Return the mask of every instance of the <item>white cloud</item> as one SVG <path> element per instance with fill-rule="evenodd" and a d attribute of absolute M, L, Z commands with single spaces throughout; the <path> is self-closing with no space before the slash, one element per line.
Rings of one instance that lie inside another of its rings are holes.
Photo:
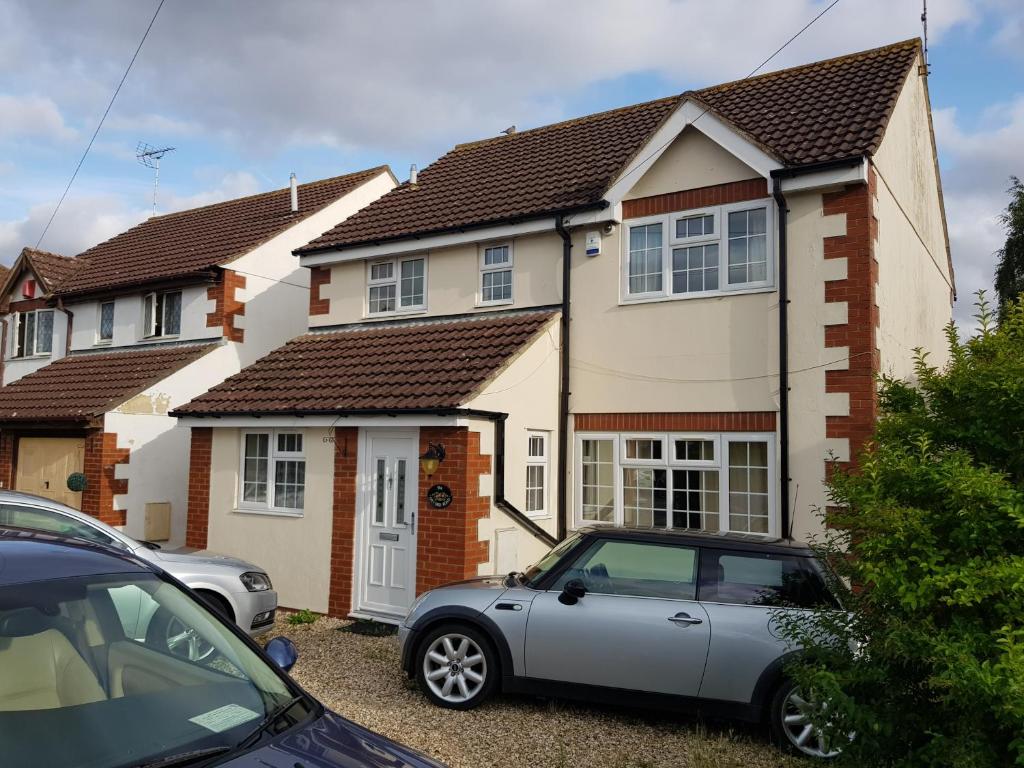
<path fill-rule="evenodd" d="M 60 110 L 52 99 L 35 95 L 20 96 L 9 94 L 0 94 L 0 140 L 26 137 L 51 139 L 59 141 L 65 141 L 73 138 L 78 134 L 66 124 Z"/>

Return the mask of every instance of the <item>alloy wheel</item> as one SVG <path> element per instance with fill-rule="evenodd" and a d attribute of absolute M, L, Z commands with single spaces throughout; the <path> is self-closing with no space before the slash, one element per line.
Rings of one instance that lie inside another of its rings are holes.
<path fill-rule="evenodd" d="M 828 738 L 812 721 L 812 716 L 827 712 L 827 702 L 819 703 L 809 696 L 804 696 L 799 688 L 793 688 L 784 701 L 781 712 L 782 729 L 793 746 L 803 754 L 817 758 L 833 758 L 839 755 L 841 750 L 830 742 Z"/>
<path fill-rule="evenodd" d="M 460 703 L 468 701 L 478 694 L 486 682 L 488 670 L 485 655 L 475 641 L 465 635 L 452 633 L 443 635 L 432 642 L 423 658 L 423 674 L 426 684 L 437 697 L 449 703 Z"/>
<path fill-rule="evenodd" d="M 193 661 L 201 661 L 210 656 L 215 650 L 214 646 L 202 638 L 194 628 L 185 626 L 178 618 L 174 617 L 168 622 L 166 630 L 166 641 L 168 650 L 175 655 Z"/>

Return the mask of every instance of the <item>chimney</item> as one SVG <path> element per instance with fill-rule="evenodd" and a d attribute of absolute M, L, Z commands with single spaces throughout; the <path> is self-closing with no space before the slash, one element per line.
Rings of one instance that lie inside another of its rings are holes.
<path fill-rule="evenodd" d="M 409 176 L 409 183 L 410 187 L 416 188 L 418 185 L 418 170 L 416 164 L 412 164 L 410 167 Z"/>
<path fill-rule="evenodd" d="M 290 192 L 291 210 L 293 213 L 298 212 L 299 208 L 298 197 L 297 179 L 296 175 L 293 171 L 290 175 Z"/>

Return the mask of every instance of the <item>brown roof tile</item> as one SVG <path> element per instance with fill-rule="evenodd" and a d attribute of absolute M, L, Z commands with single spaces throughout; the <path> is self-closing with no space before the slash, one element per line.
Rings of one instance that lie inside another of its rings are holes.
<path fill-rule="evenodd" d="M 245 253 L 386 170 L 386 165 L 358 172 L 299 185 L 299 212 L 292 213 L 288 188 L 151 218 L 121 234 L 82 253 L 76 260 L 81 266 L 58 288 L 60 294 L 83 293 L 121 286 L 196 275 Z"/>
<path fill-rule="evenodd" d="M 420 173 L 417 188 L 401 185 L 302 248 L 297 254 L 346 247 L 516 219 L 535 218 L 562 210 L 598 204 L 621 170 L 631 161 L 673 109 L 690 96 L 701 102 L 789 166 L 869 154 L 876 150 L 906 74 L 919 50 L 918 41 L 912 40 L 880 48 L 533 129 L 456 147 Z"/>
<path fill-rule="evenodd" d="M 21 253 L 27 257 L 36 273 L 45 283 L 44 287 L 48 292 L 53 290 L 77 267 L 77 261 L 73 258 L 33 248 L 25 247 Z"/>
<path fill-rule="evenodd" d="M 166 346 L 121 352 L 73 354 L 58 360 L 0 389 L 0 422 L 84 421 L 100 416 L 215 348 L 216 344 Z"/>
<path fill-rule="evenodd" d="M 327 412 L 453 408 L 461 406 L 557 314 L 548 310 L 512 313 L 489 313 L 471 317 L 374 326 L 357 329 L 308 334 L 291 341 L 175 411 L 174 415 L 250 413 Z"/>

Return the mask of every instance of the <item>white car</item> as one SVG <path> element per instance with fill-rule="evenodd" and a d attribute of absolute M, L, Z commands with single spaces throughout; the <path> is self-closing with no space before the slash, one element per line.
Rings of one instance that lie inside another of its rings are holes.
<path fill-rule="evenodd" d="M 268 574 L 259 567 L 236 558 L 209 554 L 164 552 L 156 544 L 136 540 L 87 514 L 46 498 L 14 491 L 0 491 L 0 527 L 22 528 L 65 535 L 100 543 L 127 551 L 164 569 L 192 589 L 223 615 L 253 637 L 273 626 L 278 598 Z M 135 639 L 153 641 L 158 637 L 164 639 L 171 653 L 194 660 L 201 659 L 213 649 L 189 628 L 178 625 L 171 615 L 155 610 L 152 600 L 144 604 L 137 600 L 138 593 L 130 591 L 121 596 L 115 595 L 115 606 L 124 625 L 134 627 Z"/>

